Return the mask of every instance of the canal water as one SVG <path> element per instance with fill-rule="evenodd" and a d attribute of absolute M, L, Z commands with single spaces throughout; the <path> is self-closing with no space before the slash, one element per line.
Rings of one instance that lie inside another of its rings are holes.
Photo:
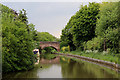
<path fill-rule="evenodd" d="M 118 72 L 114 69 L 109 68 L 99 65 L 84 61 L 79 59 L 67 57 L 65 56 L 57 56 L 54 54 L 48 54 L 47 55 L 43 55 L 41 58 L 40 56 L 40 60 L 38 64 L 35 64 L 35 68 L 29 71 L 16 72 L 12 73 L 14 72 L 4 75 L 3 73 L 3 78 L 119 78 L 119 72 Z"/>

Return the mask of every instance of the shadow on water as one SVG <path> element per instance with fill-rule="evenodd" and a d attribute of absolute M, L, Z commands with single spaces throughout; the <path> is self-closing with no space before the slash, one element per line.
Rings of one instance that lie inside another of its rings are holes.
<path fill-rule="evenodd" d="M 44 54 L 46 55 L 41 55 L 39 63 L 40 64 L 36 64 L 34 69 L 27 71 L 18 72 L 14 72 L 7 74 L 3 74 L 3 78 L 118 78 L 120 73 L 117 72 L 111 69 L 107 68 L 103 66 L 101 66 L 94 64 L 84 61 L 83 61 L 79 59 L 66 57 L 64 56 L 59 56 L 52 54 Z"/>

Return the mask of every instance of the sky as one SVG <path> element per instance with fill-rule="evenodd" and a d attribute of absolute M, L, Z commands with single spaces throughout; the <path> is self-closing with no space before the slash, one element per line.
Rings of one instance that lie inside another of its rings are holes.
<path fill-rule="evenodd" d="M 29 23 L 31 23 L 35 25 L 35 29 L 39 32 L 48 32 L 54 36 L 58 38 L 60 38 L 61 32 L 62 30 L 68 22 L 71 17 L 72 16 L 80 9 L 80 5 L 87 5 L 89 2 L 86 0 L 83 2 L 75 1 L 77 2 L 72 2 L 72 0 L 71 0 L 68 2 L 55 2 L 57 1 L 50 2 L 46 0 L 45 1 L 47 2 L 42 2 L 42 0 L 37 2 L 38 1 L 32 2 L 32 0 L 29 0 L 29 2 L 25 0 L 23 2 L 19 0 L 18 0 L 15 2 L 12 0 L 10 2 L 6 0 L 5 0 L 1 3 L 17 11 L 18 12 L 20 11 L 18 10 L 25 9 L 27 11 L 27 15 Z M 94 0 L 95 2 L 100 0 Z M 92 0 L 91 2 L 93 2 Z"/>

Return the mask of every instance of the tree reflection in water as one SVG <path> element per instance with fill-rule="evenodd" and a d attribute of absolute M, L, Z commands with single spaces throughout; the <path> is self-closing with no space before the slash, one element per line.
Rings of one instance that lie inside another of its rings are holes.
<path fill-rule="evenodd" d="M 102 67 L 98 65 L 94 64 L 79 60 L 77 62 L 76 60 L 64 57 L 62 57 L 61 60 L 61 68 L 62 72 L 61 70 L 63 78 L 118 78 L 118 73 L 110 69 Z"/>

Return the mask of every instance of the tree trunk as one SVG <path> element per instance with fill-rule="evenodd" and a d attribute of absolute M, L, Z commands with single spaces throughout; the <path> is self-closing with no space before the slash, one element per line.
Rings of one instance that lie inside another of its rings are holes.
<path fill-rule="evenodd" d="M 104 38 L 104 51 L 106 51 L 106 42 Z"/>

